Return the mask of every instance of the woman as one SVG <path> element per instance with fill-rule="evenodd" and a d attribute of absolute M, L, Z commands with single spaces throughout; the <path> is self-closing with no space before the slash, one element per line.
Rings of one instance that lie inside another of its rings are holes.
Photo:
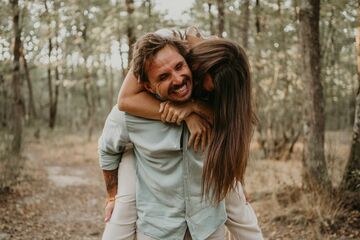
<path fill-rule="evenodd" d="M 238 201 L 246 202 L 239 182 L 243 182 L 253 125 L 256 119 L 252 109 L 251 100 L 251 83 L 249 66 L 245 52 L 234 42 L 222 39 L 207 40 L 202 41 L 197 31 L 196 36 L 189 34 L 185 35 L 191 48 L 189 55 L 188 62 L 192 68 L 194 76 L 195 85 L 194 94 L 195 101 L 189 102 L 184 105 L 177 105 L 170 103 L 162 103 L 160 108 L 161 120 L 168 122 L 180 122 L 188 116 L 195 110 L 201 115 L 206 116 L 210 120 L 208 108 L 200 100 L 206 100 L 214 114 L 211 138 L 206 134 L 191 133 L 190 143 L 194 140 L 196 149 L 201 140 L 204 151 L 206 141 L 209 141 L 208 154 L 204 163 L 203 180 L 203 194 L 207 197 L 213 198 L 215 202 L 219 202 L 225 198 L 229 220 L 226 224 L 236 239 L 261 239 L 261 232 L 257 225 L 256 218 L 251 208 L 247 203 L 237 208 Z M 130 73 L 126 78 L 119 95 L 120 110 L 139 116 L 154 119 L 159 119 L 159 101 L 149 95 L 138 85 L 134 76 Z M 103 239 L 108 239 L 110 229 L 107 225 Z M 146 107 L 136 104 L 140 101 L 147 102 Z M 114 213 L 120 212 L 115 208 L 122 203 L 116 202 Z M 249 214 L 246 220 L 241 216 L 245 214 Z M 175 37 L 181 37 L 181 35 L 174 32 Z M 211 188 L 213 195 L 209 195 Z M 122 217 L 116 216 L 117 220 Z"/>

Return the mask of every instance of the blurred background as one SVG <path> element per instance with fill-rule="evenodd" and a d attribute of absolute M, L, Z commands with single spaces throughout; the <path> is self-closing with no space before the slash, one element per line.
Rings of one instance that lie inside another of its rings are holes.
<path fill-rule="evenodd" d="M 250 59 L 253 75 L 253 89 L 259 121 L 253 139 L 245 186 L 266 239 L 360 239 L 360 103 L 359 86 L 360 76 L 359 29 L 360 0 L 186 0 L 178 1 L 154 0 L 92 0 L 86 1 L 66 0 L 0 0 L 0 239 L 100 239 L 103 228 L 103 213 L 105 189 L 97 158 L 97 141 L 108 112 L 116 104 L 118 91 L 127 72 L 132 52 L 131 47 L 140 35 L 162 28 L 184 29 L 189 26 L 196 26 L 207 35 L 215 35 L 237 41 L 246 49 Z"/>

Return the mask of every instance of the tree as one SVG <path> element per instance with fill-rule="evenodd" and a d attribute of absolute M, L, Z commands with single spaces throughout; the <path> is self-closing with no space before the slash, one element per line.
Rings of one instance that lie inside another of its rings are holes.
<path fill-rule="evenodd" d="M 24 66 L 26 82 L 27 82 L 28 94 L 29 103 L 28 104 L 28 108 L 29 114 L 33 117 L 37 117 L 37 114 L 34 100 L 32 83 L 31 81 L 29 68 L 28 66 L 26 57 L 24 52 L 24 48 L 22 46 L 21 48 L 20 57 L 22 61 L 22 65 Z"/>
<path fill-rule="evenodd" d="M 223 36 L 225 22 L 224 5 L 224 1 L 222 0 L 217 0 L 218 14 L 218 36 L 221 37 Z"/>
<path fill-rule="evenodd" d="M 210 35 L 215 35 L 214 24 L 214 17 L 212 13 L 212 5 L 213 7 L 212 1 L 208 0 L 207 2 L 208 10 L 209 21 Z"/>
<path fill-rule="evenodd" d="M 127 20 L 127 33 L 129 50 L 128 53 L 128 66 L 129 66 L 132 59 L 132 47 L 136 40 L 136 37 L 134 32 L 135 28 L 133 17 L 134 7 L 134 0 L 126 0 L 126 6 L 128 19 Z"/>
<path fill-rule="evenodd" d="M 356 192 L 360 190 L 360 0 L 358 2 L 358 22 L 356 39 L 357 45 L 357 68 L 358 88 L 356 97 L 355 110 L 355 117 L 353 127 L 353 134 L 350 153 L 348 161 L 346 166 L 344 175 L 342 180 L 341 187 L 342 189 L 353 192 Z"/>
<path fill-rule="evenodd" d="M 23 102 L 21 88 L 22 83 L 20 77 L 20 62 L 21 40 L 21 28 L 19 25 L 19 20 L 20 12 L 18 0 L 11 0 L 12 7 L 13 13 L 13 20 L 14 40 L 13 55 L 14 53 L 13 67 L 12 80 L 12 84 L 14 96 L 14 115 L 13 128 L 12 128 L 14 135 L 12 147 L 13 152 L 18 153 L 20 152 L 22 143 L 23 123 Z"/>
<path fill-rule="evenodd" d="M 54 83 L 55 87 L 53 87 L 51 62 L 51 58 L 53 49 L 53 42 L 51 28 L 51 17 L 47 3 L 47 0 L 44 0 L 44 3 L 46 14 L 48 29 L 48 62 L 47 71 L 48 79 L 49 101 L 49 126 L 52 130 L 55 126 L 57 112 L 57 108 L 59 92 L 59 82 L 58 84 L 59 78 L 58 67 L 56 63 L 55 72 L 56 82 Z M 58 23 L 58 19 L 56 19 L 56 25 L 55 29 L 56 33 L 55 32 L 56 51 L 58 54 L 59 46 L 57 40 Z M 55 7 L 56 3 L 54 3 Z"/>
<path fill-rule="evenodd" d="M 304 179 L 306 184 L 311 188 L 320 189 L 329 188 L 331 185 L 328 174 L 325 159 L 324 148 L 325 126 L 324 100 L 322 83 L 321 82 L 320 50 L 319 31 L 320 0 L 302 0 L 299 13 L 300 21 L 301 51 L 302 55 L 303 79 L 307 95 L 305 99 L 306 115 L 306 125 L 304 153 Z"/>
<path fill-rule="evenodd" d="M 243 4 L 242 23 L 242 37 L 241 35 L 242 43 L 243 47 L 246 49 L 248 48 L 249 34 L 249 28 L 250 10 L 250 0 L 245 0 Z"/>
<path fill-rule="evenodd" d="M 256 19 L 255 24 L 256 28 L 256 32 L 259 33 L 261 32 L 260 14 L 260 0 L 256 0 L 255 13 Z"/>

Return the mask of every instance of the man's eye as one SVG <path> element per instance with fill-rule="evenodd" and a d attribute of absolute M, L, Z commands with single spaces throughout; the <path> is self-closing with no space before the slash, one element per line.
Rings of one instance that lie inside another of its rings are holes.
<path fill-rule="evenodd" d="M 183 65 L 184 64 L 180 63 L 176 65 L 176 70 L 178 70 L 182 69 Z"/>
<path fill-rule="evenodd" d="M 161 75 L 159 79 L 161 81 L 163 81 L 167 79 L 167 75 Z"/>

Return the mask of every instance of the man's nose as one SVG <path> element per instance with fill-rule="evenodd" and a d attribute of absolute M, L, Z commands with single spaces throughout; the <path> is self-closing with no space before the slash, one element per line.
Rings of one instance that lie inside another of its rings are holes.
<path fill-rule="evenodd" d="M 173 83 L 176 84 L 181 84 L 183 79 L 182 75 L 176 72 L 177 73 L 174 73 Z"/>

